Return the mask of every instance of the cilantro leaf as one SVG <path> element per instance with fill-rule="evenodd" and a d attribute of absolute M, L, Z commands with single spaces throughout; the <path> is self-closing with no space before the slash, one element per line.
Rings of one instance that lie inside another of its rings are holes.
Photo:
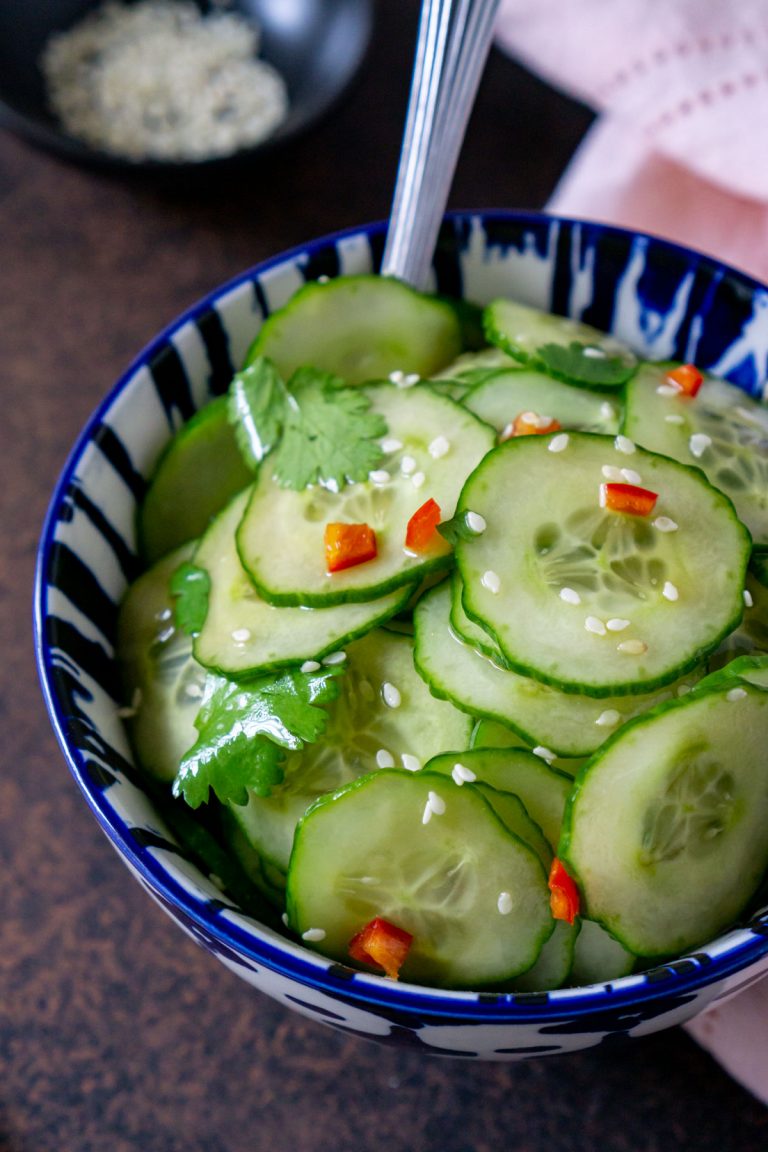
<path fill-rule="evenodd" d="M 183 562 L 172 574 L 169 585 L 169 591 L 174 600 L 174 617 L 177 628 L 188 635 L 197 635 L 201 631 L 207 617 L 210 588 L 210 576 L 206 570 L 189 562 Z"/>
<path fill-rule="evenodd" d="M 600 388 L 616 387 L 624 383 L 634 374 L 636 363 L 634 357 L 617 355 L 594 354 L 603 352 L 597 345 L 573 341 L 567 347 L 554 343 L 539 346 L 536 350 L 537 355 L 545 366 L 552 374 L 569 382 Z"/>
<path fill-rule="evenodd" d="M 362 481 L 382 461 L 383 453 L 377 439 L 386 434 L 387 426 L 382 416 L 370 410 L 370 400 L 359 389 L 348 386 L 334 375 L 310 368 L 301 368 L 294 373 L 289 384 L 289 396 L 282 437 L 273 454 L 275 479 L 283 487 L 300 490 L 313 483 L 321 483 L 338 490 L 347 482 Z"/>
<path fill-rule="evenodd" d="M 251 468 L 256 469 L 261 461 L 279 440 L 282 430 L 288 399 L 286 386 L 271 361 L 260 356 L 234 377 L 230 386 L 228 400 L 229 419 L 234 428 L 237 444 L 244 459 Z"/>
<path fill-rule="evenodd" d="M 295 750 L 317 740 L 325 730 L 328 718 L 323 706 L 338 697 L 340 666 L 309 673 L 290 671 L 263 676 L 250 683 L 239 683 L 211 676 L 195 724 L 199 734 L 197 741 L 184 756 L 173 785 L 173 793 L 195 808 L 208 801 L 210 789 L 224 803 L 247 804 L 249 789 L 262 797 L 269 795 L 273 787 L 282 781 L 285 750 Z"/>

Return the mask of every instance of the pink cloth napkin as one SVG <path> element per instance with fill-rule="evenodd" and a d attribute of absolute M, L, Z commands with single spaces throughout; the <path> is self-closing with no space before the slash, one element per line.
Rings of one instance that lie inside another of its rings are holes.
<path fill-rule="evenodd" d="M 703 251 L 768 282 L 768 4 L 761 0 L 554 0 L 501 0 L 496 32 L 499 45 L 546 80 L 595 109 L 598 116 L 564 174 L 548 206 L 551 211 L 649 231 Z M 713 1007 L 687 1025 L 688 1032 L 738 1081 L 768 1105 L 768 977 Z"/>

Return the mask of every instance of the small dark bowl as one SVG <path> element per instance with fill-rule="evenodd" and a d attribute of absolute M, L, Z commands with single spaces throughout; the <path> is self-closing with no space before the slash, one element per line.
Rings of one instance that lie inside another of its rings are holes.
<path fill-rule="evenodd" d="M 224 9 L 255 20 L 261 30 L 260 56 L 282 73 L 288 89 L 290 107 L 287 117 L 270 138 L 258 145 L 208 160 L 183 162 L 150 160 L 134 161 L 94 148 L 63 131 L 49 105 L 38 58 L 50 34 L 69 28 L 98 4 L 93 0 L 0 0 L 0 123 L 35 144 L 73 161 L 125 174 L 134 173 L 166 178 L 218 175 L 254 161 L 304 132 L 325 114 L 348 87 L 363 62 L 372 33 L 373 1 L 365 0 L 234 0 Z M 213 6 L 205 0 L 196 0 L 200 9 L 209 10 Z"/>

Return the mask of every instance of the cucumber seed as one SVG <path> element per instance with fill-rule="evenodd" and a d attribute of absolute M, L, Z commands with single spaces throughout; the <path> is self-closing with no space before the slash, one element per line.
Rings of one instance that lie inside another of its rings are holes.
<path fill-rule="evenodd" d="M 605 727 L 615 727 L 619 722 L 621 718 L 621 714 L 615 709 L 605 709 L 599 716 L 594 723 L 598 726 Z"/>
<path fill-rule="evenodd" d="M 623 653 L 631 655 L 642 655 L 648 650 L 648 646 L 643 640 L 637 639 L 631 639 L 620 642 L 617 646 L 617 650 Z"/>

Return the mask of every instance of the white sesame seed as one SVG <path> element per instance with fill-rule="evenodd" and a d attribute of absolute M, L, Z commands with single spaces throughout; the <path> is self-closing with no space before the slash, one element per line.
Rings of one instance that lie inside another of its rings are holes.
<path fill-rule="evenodd" d="M 330 278 L 327 274 L 323 274 L 317 277 L 317 284 L 326 284 L 330 282 Z"/>
<path fill-rule="evenodd" d="M 503 891 L 498 895 L 497 906 L 498 910 L 501 915 L 507 915 L 513 910 L 513 902 L 511 894 L 507 891 Z"/>
<path fill-rule="evenodd" d="M 560 598 L 565 602 L 574 605 L 579 605 L 581 602 L 581 598 L 579 594 L 575 589 L 568 587 L 561 587 L 559 594 Z"/>
<path fill-rule="evenodd" d="M 607 485 L 602 483 L 599 487 L 599 506 L 604 509 L 607 505 L 608 499 Z"/>
<path fill-rule="evenodd" d="M 689 440 L 689 448 L 692 455 L 697 458 L 700 458 L 712 443 L 711 437 L 704 433 L 694 433 Z"/>
<path fill-rule="evenodd" d="M 414 755 L 405 753 L 401 755 L 401 761 L 403 768 L 408 771 L 415 772 L 419 770 L 421 766 L 419 759 Z"/>
<path fill-rule="evenodd" d="M 630 484 L 640 485 L 642 481 L 640 474 L 636 470 L 625 468 L 621 468 L 621 476 L 623 480 Z"/>
<path fill-rule="evenodd" d="M 401 370 L 395 370 L 390 373 L 388 377 L 389 381 L 397 385 L 401 385 L 404 379 L 404 372 Z"/>
<path fill-rule="evenodd" d="M 443 435 L 439 435 L 428 445 L 428 452 L 432 458 L 437 459 L 444 457 L 450 450 L 450 441 Z"/>
<path fill-rule="evenodd" d="M 554 752 L 545 746 L 537 745 L 532 749 L 533 753 L 548 762 L 553 761 L 556 757 Z"/>
<path fill-rule="evenodd" d="M 614 442 L 616 449 L 624 454 L 634 454 L 636 447 L 633 441 L 624 435 L 618 435 Z"/>
<path fill-rule="evenodd" d="M 251 637 L 251 631 L 247 628 L 241 628 L 232 630 L 231 637 L 234 642 L 238 644 L 245 644 Z"/>
<path fill-rule="evenodd" d="M 383 682 L 381 690 L 382 698 L 387 707 L 395 709 L 399 707 L 402 701 L 400 692 L 395 685 L 389 682 Z"/>
<path fill-rule="evenodd" d="M 170 640 L 174 636 L 175 630 L 173 626 L 162 629 L 157 635 L 156 639 L 159 644 L 164 644 Z"/>
<path fill-rule="evenodd" d="M 342 651 L 337 651 L 323 658 L 322 664 L 326 666 L 331 666 L 343 663 L 346 659 L 346 652 Z"/>
<path fill-rule="evenodd" d="M 684 418 L 681 414 L 668 414 L 664 416 L 664 420 L 670 424 L 681 425 L 684 423 Z"/>
<path fill-rule="evenodd" d="M 306 660 L 301 666 L 300 671 L 303 673 L 308 673 L 316 671 L 320 668 L 319 662 L 314 660 Z"/>
<path fill-rule="evenodd" d="M 203 687 L 199 684 L 193 682 L 186 685 L 185 692 L 186 697 L 193 699 L 201 698 L 203 694 Z"/>
<path fill-rule="evenodd" d="M 751 593 L 746 587 L 743 591 L 743 599 L 745 606 L 749 608 L 753 607 L 754 601 Z"/>
<path fill-rule="evenodd" d="M 457 785 L 461 786 L 467 782 L 474 782 L 477 778 L 476 773 L 459 762 L 454 765 L 451 773 L 452 777 Z"/>
<path fill-rule="evenodd" d="M 423 810 L 422 819 L 422 824 L 427 825 L 430 821 L 433 814 L 433 810 L 428 799 Z"/>
<path fill-rule="evenodd" d="M 491 570 L 488 570 L 483 573 L 481 580 L 481 585 L 494 594 L 496 594 L 500 591 L 501 583 L 499 575 L 495 572 Z"/>
<path fill-rule="evenodd" d="M 663 588 L 662 593 L 663 597 L 669 601 L 673 602 L 678 600 L 679 596 L 679 592 L 676 586 L 671 581 L 666 581 Z"/>
<path fill-rule="evenodd" d="M 379 768 L 392 768 L 395 764 L 394 758 L 388 750 L 384 749 L 379 749 L 376 754 L 376 763 Z"/>
<path fill-rule="evenodd" d="M 403 446 L 402 442 L 395 438 L 386 438 L 381 441 L 381 449 L 386 454 L 390 454 L 399 451 Z"/>
<path fill-rule="evenodd" d="M 602 348 L 591 346 L 587 346 L 583 348 L 583 354 L 586 358 L 605 359 L 607 354 Z"/>
<path fill-rule="evenodd" d="M 666 516 L 658 516 L 652 523 L 659 531 L 666 532 L 673 532 L 678 530 L 678 524 L 670 518 Z"/>
<path fill-rule="evenodd" d="M 401 472 L 406 476 L 411 474 L 416 471 L 417 463 L 413 456 L 409 455 L 404 455 L 401 460 Z"/>
<path fill-rule="evenodd" d="M 606 628 L 612 632 L 618 632 L 623 630 L 630 626 L 630 621 L 623 618 L 610 618 L 606 623 Z"/>
<path fill-rule="evenodd" d="M 465 522 L 467 526 L 473 533 L 480 534 L 485 531 L 487 527 L 487 523 L 484 517 L 480 514 L 473 511 L 468 511 L 465 515 Z"/>
<path fill-rule="evenodd" d="M 599 716 L 594 723 L 598 726 L 607 727 L 615 727 L 619 722 L 621 718 L 621 714 L 615 709 L 605 709 Z"/>
<path fill-rule="evenodd" d="M 289 927 L 289 918 L 287 912 L 283 912 L 281 915 L 281 919 L 285 927 Z"/>
<path fill-rule="evenodd" d="M 433 812 L 437 815 L 445 814 L 446 806 L 444 799 L 437 793 L 433 791 L 429 791 L 428 796 L 428 802 Z"/>
<path fill-rule="evenodd" d="M 590 615 L 585 618 L 584 627 L 589 632 L 601 636 L 606 634 L 606 627 L 603 621 L 594 616 Z"/>
<path fill-rule="evenodd" d="M 647 651 L 648 647 L 646 643 L 639 639 L 631 639 L 620 642 L 617 646 L 617 650 L 623 653 L 633 655 L 641 655 Z"/>
<path fill-rule="evenodd" d="M 411 478 L 412 486 L 417 489 L 422 487 L 426 479 L 424 471 L 416 471 Z"/>
<path fill-rule="evenodd" d="M 170 620 L 172 617 L 173 613 L 172 608 L 166 607 L 156 613 L 155 614 L 155 619 L 160 622 L 164 622 Z"/>
<path fill-rule="evenodd" d="M 745 698 L 747 694 L 746 690 L 740 687 L 735 687 L 727 692 L 726 697 L 727 701 L 732 702 Z"/>
<path fill-rule="evenodd" d="M 381 883 L 381 879 L 375 876 L 368 875 L 360 877 L 360 883 L 366 885 L 379 884 Z"/>
<path fill-rule="evenodd" d="M 326 938 L 326 931 L 321 928 L 311 928 L 302 933 L 302 939 L 308 942 L 320 942 Z"/>
<path fill-rule="evenodd" d="M 385 485 L 390 481 L 391 477 L 390 473 L 384 469 L 379 469 L 369 472 L 369 480 L 376 485 Z"/>
<path fill-rule="evenodd" d="M 607 421 L 614 419 L 616 415 L 616 409 L 608 402 L 603 402 L 600 407 L 600 414 L 603 419 Z"/>
<path fill-rule="evenodd" d="M 623 477 L 621 469 L 615 466 L 607 464 L 602 466 L 601 473 L 606 480 L 614 482 L 620 482 Z"/>
<path fill-rule="evenodd" d="M 569 442 L 569 436 L 565 433 L 559 433 L 552 438 L 548 445 L 548 449 L 550 452 L 557 453 L 564 451 L 567 447 Z"/>
<path fill-rule="evenodd" d="M 657 394 L 667 397 L 672 397 L 680 394 L 680 388 L 673 384 L 662 384 L 656 387 Z"/>
<path fill-rule="evenodd" d="M 117 717 L 121 719 L 130 719 L 137 715 L 137 709 L 131 706 L 122 706 L 117 709 L 116 712 Z"/>
<path fill-rule="evenodd" d="M 417 373 L 410 373 L 403 378 L 401 386 L 404 387 L 409 388 L 420 382 L 421 376 Z"/>

